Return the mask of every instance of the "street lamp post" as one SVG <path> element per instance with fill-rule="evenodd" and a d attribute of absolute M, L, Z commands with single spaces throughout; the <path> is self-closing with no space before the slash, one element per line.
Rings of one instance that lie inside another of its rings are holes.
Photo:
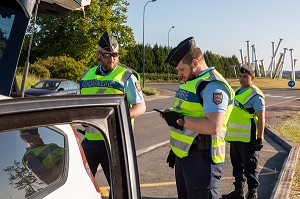
<path fill-rule="evenodd" d="M 168 71 L 168 83 L 170 80 L 170 67 L 168 63 L 167 67 Z M 169 29 L 168 34 L 168 50 L 169 48 L 169 36 L 171 29 L 175 28 L 175 26 L 173 26 Z"/>
<path fill-rule="evenodd" d="M 142 87 L 144 88 L 145 71 L 145 50 L 144 35 L 144 25 L 145 11 L 146 5 L 151 2 L 155 2 L 157 0 L 151 0 L 147 2 L 146 2 L 144 6 L 143 13 L 143 62 L 142 77 L 143 75 L 142 82 Z"/>

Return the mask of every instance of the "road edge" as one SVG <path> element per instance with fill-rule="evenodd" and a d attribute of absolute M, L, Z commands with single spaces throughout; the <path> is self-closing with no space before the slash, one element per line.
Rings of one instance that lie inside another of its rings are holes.
<path fill-rule="evenodd" d="M 297 147 L 294 143 L 287 141 L 281 137 L 278 133 L 266 127 L 265 129 L 265 133 L 269 135 L 272 139 L 283 147 L 287 150 L 289 154 L 285 161 L 284 162 L 276 183 L 274 187 L 270 198 L 273 199 L 280 199 L 289 198 L 289 195 L 292 184 L 292 179 L 294 174 L 297 161 L 299 153 L 299 147 Z"/>

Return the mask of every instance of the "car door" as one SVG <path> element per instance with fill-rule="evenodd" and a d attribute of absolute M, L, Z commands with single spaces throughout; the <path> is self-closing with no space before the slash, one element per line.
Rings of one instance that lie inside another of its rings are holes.
<path fill-rule="evenodd" d="M 33 184 L 28 182 L 28 176 L 22 180 L 15 182 L 17 174 L 23 173 L 21 160 L 17 163 L 7 156 L 14 156 L 22 157 L 23 154 L 18 154 L 20 150 L 21 144 L 16 142 L 16 135 L 20 135 L 22 139 L 28 130 L 37 129 L 43 134 L 42 137 L 57 145 L 58 153 L 64 153 L 58 148 L 63 148 L 66 159 L 63 167 L 60 171 L 60 176 L 49 182 L 44 188 L 38 189 L 28 198 L 79 198 L 80 192 L 88 196 L 88 189 L 83 188 L 86 183 L 80 179 L 83 177 L 76 171 L 76 167 L 71 165 L 74 158 L 78 158 L 72 155 L 74 148 L 68 147 L 74 139 L 72 136 L 67 137 L 68 126 L 85 125 L 89 125 L 101 132 L 105 140 L 110 166 L 111 188 L 111 198 L 141 198 L 140 193 L 139 181 L 135 148 L 132 127 L 131 127 L 127 101 L 125 95 L 66 95 L 62 96 L 50 97 L 37 98 L 39 97 L 26 98 L 8 99 L 0 100 L 0 137 L 6 135 L 5 140 L 1 140 L 6 147 L 1 154 L 1 163 L 9 160 L 10 164 L 21 170 L 14 175 L 8 175 L 12 167 L 0 165 L 3 167 L 0 172 L 1 198 L 24 198 L 24 193 L 28 188 L 33 189 Z M 9 144 L 9 140 L 13 140 L 14 145 Z M 23 165 L 27 163 L 22 158 Z M 21 194 L 20 189 L 26 189 Z M 50 134 L 56 138 L 50 138 Z M 79 182 L 78 187 L 75 182 Z"/>
<path fill-rule="evenodd" d="M 79 85 L 76 83 L 72 81 L 67 81 L 69 89 L 69 94 L 80 94 L 80 92 Z"/>
<path fill-rule="evenodd" d="M 57 95 L 64 95 L 69 94 L 69 87 L 67 81 L 62 81 L 59 85 L 57 89 Z"/>

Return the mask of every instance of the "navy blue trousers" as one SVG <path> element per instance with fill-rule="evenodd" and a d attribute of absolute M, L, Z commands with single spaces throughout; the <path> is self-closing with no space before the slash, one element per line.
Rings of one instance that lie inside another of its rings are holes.
<path fill-rule="evenodd" d="M 92 141 L 85 139 L 82 142 L 82 146 L 90 168 L 93 175 L 95 176 L 97 169 L 100 163 L 103 170 L 105 176 L 107 180 L 109 185 L 110 185 L 110 177 L 109 164 L 108 157 L 106 149 L 105 143 L 103 140 L 99 141 Z"/>
<path fill-rule="evenodd" d="M 230 153 L 231 161 L 233 168 L 233 175 L 235 178 L 235 182 L 238 184 L 244 184 L 247 180 L 248 187 L 249 189 L 253 188 L 257 188 L 259 186 L 258 177 L 258 171 L 257 169 L 259 156 L 253 149 L 253 143 L 251 142 L 247 143 L 239 142 L 231 142 L 230 145 Z"/>
<path fill-rule="evenodd" d="M 220 185 L 221 174 L 224 166 L 224 164 L 216 164 L 218 165 L 211 164 L 211 159 L 209 151 L 190 151 L 188 157 L 180 158 L 176 157 L 175 171 L 177 190 L 179 199 L 219 199 L 218 192 Z"/>

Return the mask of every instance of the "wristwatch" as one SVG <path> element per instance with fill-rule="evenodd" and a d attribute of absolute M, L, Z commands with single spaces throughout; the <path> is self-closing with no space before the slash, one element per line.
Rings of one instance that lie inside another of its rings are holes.
<path fill-rule="evenodd" d="M 181 117 L 176 120 L 176 122 L 177 124 L 182 127 L 182 125 L 183 127 L 185 123 L 184 116 Z"/>

